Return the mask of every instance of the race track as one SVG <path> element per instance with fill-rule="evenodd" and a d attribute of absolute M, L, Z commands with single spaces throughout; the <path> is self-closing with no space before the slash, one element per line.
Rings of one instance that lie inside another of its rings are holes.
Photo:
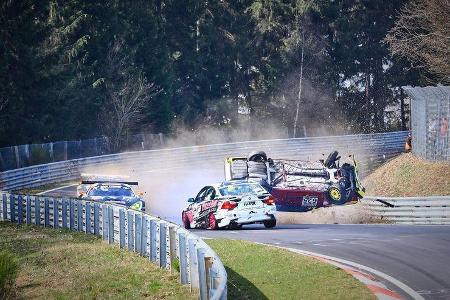
<path fill-rule="evenodd" d="M 392 225 L 281 225 L 269 231 L 262 226 L 254 225 L 236 231 L 224 230 L 215 231 L 207 230 L 194 230 L 193 232 L 201 237 L 212 238 L 225 238 L 246 240 L 279 246 L 304 250 L 347 260 L 367 266 L 387 274 L 406 284 L 427 299 L 450 299 L 450 228 L 446 226 L 414 226 Z M 388 281 L 384 283 L 396 290 Z"/>
<path fill-rule="evenodd" d="M 217 231 L 203 230 L 192 230 L 196 234 L 205 238 L 221 238 L 240 239 L 303 250 L 343 259 L 369 267 L 382 272 L 402 282 L 427 299 L 450 299 L 450 226 L 371 225 L 281 225 L 269 231 L 260 225 L 247 226 L 242 230 L 221 230 Z M 184 176 L 181 171 L 159 176 L 158 180 L 150 181 L 141 178 L 142 174 L 137 175 L 140 183 L 145 182 L 146 204 L 152 213 L 180 224 L 179 215 L 187 197 L 193 195 L 202 185 L 215 181 L 219 181 L 222 173 L 220 169 L 199 172 L 194 176 Z M 75 185 L 50 192 L 46 195 L 54 196 L 73 197 L 76 192 Z M 411 298 L 391 283 L 384 281 L 385 285 L 407 298 Z"/>

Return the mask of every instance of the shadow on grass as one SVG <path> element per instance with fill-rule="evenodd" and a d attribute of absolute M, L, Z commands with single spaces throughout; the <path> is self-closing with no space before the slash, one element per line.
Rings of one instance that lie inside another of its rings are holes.
<path fill-rule="evenodd" d="M 254 284 L 234 271 L 228 267 L 225 267 L 228 275 L 228 299 L 258 299 L 264 300 L 268 299 Z"/>

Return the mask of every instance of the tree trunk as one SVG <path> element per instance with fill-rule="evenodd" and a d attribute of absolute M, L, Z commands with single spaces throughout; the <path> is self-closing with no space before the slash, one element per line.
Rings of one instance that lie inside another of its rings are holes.
<path fill-rule="evenodd" d="M 405 103 L 404 99 L 405 99 L 403 90 L 404 89 L 400 88 L 400 104 L 401 122 L 401 128 L 402 130 L 406 130 L 406 124 L 405 107 Z"/>
<path fill-rule="evenodd" d="M 303 36 L 302 34 L 302 39 L 301 56 L 300 75 L 299 82 L 299 86 L 298 97 L 297 101 L 295 118 L 294 123 L 293 133 L 293 137 L 296 138 L 298 121 L 299 111 L 301 99 L 302 89 L 303 70 L 304 56 L 304 51 Z"/>

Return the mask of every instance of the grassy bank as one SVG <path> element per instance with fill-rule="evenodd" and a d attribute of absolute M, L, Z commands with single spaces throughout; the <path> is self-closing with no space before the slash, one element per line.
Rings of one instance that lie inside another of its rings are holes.
<path fill-rule="evenodd" d="M 79 181 L 63 181 L 65 182 L 53 183 L 39 186 L 31 188 L 26 188 L 15 191 L 22 194 L 35 195 L 41 192 L 42 192 L 56 188 L 63 187 L 68 185 L 75 184 L 79 183 Z"/>
<path fill-rule="evenodd" d="M 447 162 L 432 162 L 421 159 L 410 153 L 403 154 L 391 160 L 384 164 L 363 180 L 363 183 L 366 188 L 368 195 L 401 197 L 408 196 L 417 196 L 450 195 L 450 164 Z"/>
<path fill-rule="evenodd" d="M 48 229 L 34 226 L 19 226 L 8 223 L 0 222 L 0 251 L 7 252 L 13 255 L 18 265 L 18 271 L 13 292 L 13 296 L 18 298 L 65 299 L 124 298 L 133 299 L 147 298 L 152 299 L 197 299 L 189 292 L 189 288 L 179 285 L 178 273 L 171 274 L 167 271 L 160 269 L 147 259 L 136 254 L 104 243 L 95 236 L 63 230 Z"/>
<path fill-rule="evenodd" d="M 218 239 L 205 240 L 218 254 L 225 266 L 228 274 L 228 299 L 375 299 L 374 295 L 361 283 L 343 271 L 331 265 L 323 263 L 311 258 L 273 247 L 242 241 Z"/>

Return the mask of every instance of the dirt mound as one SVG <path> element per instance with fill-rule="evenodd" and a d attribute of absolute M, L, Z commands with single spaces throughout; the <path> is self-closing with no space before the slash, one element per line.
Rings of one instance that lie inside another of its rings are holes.
<path fill-rule="evenodd" d="M 277 224 L 281 225 L 284 224 L 361 224 L 379 222 L 379 220 L 371 215 L 364 206 L 359 203 L 357 204 L 320 208 L 307 212 L 282 212 L 278 211 L 276 214 Z"/>
<path fill-rule="evenodd" d="M 367 195 L 402 197 L 419 196 L 450 195 L 450 163 L 446 162 L 432 162 L 421 159 L 408 152 L 399 156 L 387 162 L 381 166 L 363 180 L 363 184 L 366 188 Z"/>

